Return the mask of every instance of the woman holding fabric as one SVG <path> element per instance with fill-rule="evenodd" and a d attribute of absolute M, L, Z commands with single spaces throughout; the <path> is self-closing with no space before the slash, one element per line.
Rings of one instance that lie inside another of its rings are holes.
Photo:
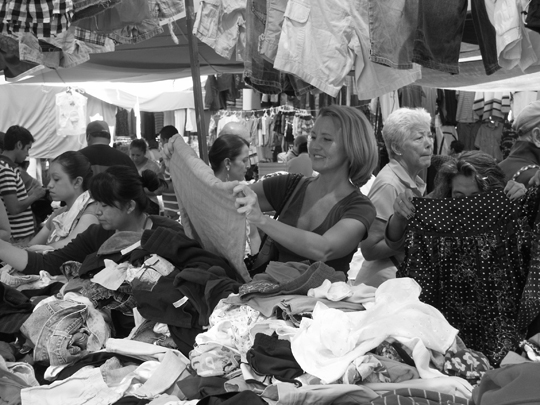
<path fill-rule="evenodd" d="M 424 182 L 418 175 L 430 166 L 433 149 L 433 137 L 430 129 L 431 117 L 427 111 L 421 108 L 414 109 L 406 108 L 400 108 L 389 115 L 385 123 L 382 134 L 390 161 L 378 174 L 370 191 L 369 196 L 377 211 L 376 219 L 370 229 L 368 238 L 362 242 L 361 247 L 362 253 L 366 259 L 356 278 L 356 285 L 361 283 L 377 287 L 388 278 L 394 278 L 397 269 L 395 265 L 403 260 L 403 254 L 389 247 L 385 241 L 384 236 L 386 224 L 393 213 L 393 204 L 397 196 L 406 190 L 417 196 L 423 196 L 426 186 Z"/>
<path fill-rule="evenodd" d="M 282 262 L 307 260 L 311 262 L 322 261 L 336 270 L 346 272 L 352 257 L 360 242 L 364 239 L 375 216 L 375 210 L 369 199 L 360 193 L 359 187 L 368 181 L 377 163 L 377 146 L 371 125 L 363 114 L 354 108 L 334 105 L 322 109 L 311 133 L 308 151 L 315 171 L 319 172 L 319 176 L 312 178 L 304 178 L 297 184 L 290 200 L 285 201 L 288 186 L 294 175 L 276 176 L 250 186 L 239 183 L 234 189 L 239 214 L 245 214 L 250 224 L 265 232 L 274 242 L 279 254 L 277 260 Z M 286 204 L 277 221 L 262 213 L 277 210 Z"/>
<path fill-rule="evenodd" d="M 95 213 L 96 206 L 88 191 L 89 182 L 92 176 L 91 165 L 87 158 L 79 152 L 67 151 L 56 158 L 50 163 L 48 190 L 53 201 L 63 201 L 66 205 L 53 213 L 48 219 L 43 227 L 29 243 L 28 250 L 39 252 L 62 248 L 70 242 L 79 234 L 93 224 L 97 224 L 98 220 Z"/>
<path fill-rule="evenodd" d="M 512 181 L 505 183 L 505 175 L 492 156 L 479 151 L 469 151 L 452 158 L 441 167 L 436 179 L 437 188 L 426 198 L 413 199 L 414 195 L 407 191 L 399 195 L 394 203 L 394 214 L 389 221 L 386 230 L 386 241 L 391 248 L 408 252 L 396 276 L 414 278 L 421 288 L 420 300 L 438 309 L 457 330 L 467 348 L 479 351 L 486 355 L 494 367 L 498 366 L 509 350 L 517 350 L 520 341 L 526 338 L 526 331 L 538 333 L 538 324 L 532 323 L 540 306 L 536 284 L 538 278 L 536 240 L 538 236 L 538 190 L 535 186 L 527 191 L 525 185 Z"/>
<path fill-rule="evenodd" d="M 210 149 L 208 154 L 211 167 L 216 177 L 222 181 L 237 181 L 241 182 L 245 180 L 245 176 L 249 167 L 249 142 L 244 138 L 238 135 L 230 134 L 226 134 L 220 136 L 215 140 Z M 251 257 L 258 253 L 260 247 L 261 239 L 255 226 L 250 226 L 247 222 L 247 237 L 246 242 L 245 257 Z"/>
<path fill-rule="evenodd" d="M 17 248 L 6 242 L 0 241 L 0 260 L 27 274 L 38 274 L 40 270 L 45 270 L 54 275 L 60 274 L 60 266 L 67 261 L 83 262 L 87 255 L 97 252 L 103 242 L 116 233 L 122 231 L 141 232 L 147 229 L 156 229 L 160 227 L 165 227 L 180 230 L 181 226 L 176 222 L 164 217 L 148 215 L 145 211 L 148 199 L 143 188 L 154 190 L 160 185 L 156 174 L 150 171 L 144 171 L 142 177 L 132 168 L 125 166 L 111 166 L 104 172 L 93 177 L 90 186 L 90 194 L 96 202 L 95 214 L 100 223 L 92 225 L 85 231 L 79 234 L 71 243 L 60 249 L 43 254 L 31 252 Z"/>
<path fill-rule="evenodd" d="M 461 198 L 474 196 L 487 191 L 498 189 L 504 190 L 507 196 L 513 201 L 525 195 L 527 186 L 510 179 L 505 185 L 505 176 L 502 170 L 491 156 L 480 151 L 468 151 L 457 155 L 441 166 L 435 182 L 437 184 L 434 190 L 428 197 L 437 199 L 448 198 Z M 414 216 L 415 209 L 412 201 L 415 196 L 410 190 L 405 190 L 393 203 L 394 214 L 388 222 L 386 230 L 386 242 L 395 249 L 401 250 L 403 246 L 408 220 Z M 534 178 L 540 180 L 539 176 Z"/>

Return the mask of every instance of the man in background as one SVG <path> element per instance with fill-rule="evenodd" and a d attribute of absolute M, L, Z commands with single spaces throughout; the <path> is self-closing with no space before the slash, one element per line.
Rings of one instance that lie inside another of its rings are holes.
<path fill-rule="evenodd" d="M 291 173 L 301 174 L 307 177 L 312 177 L 313 173 L 312 162 L 309 156 L 308 151 L 307 141 L 298 145 L 298 156 L 288 161 L 287 164 L 288 172 Z"/>
<path fill-rule="evenodd" d="M 299 136 L 298 136 L 294 139 L 293 146 L 288 152 L 285 159 L 285 162 L 287 162 L 294 158 L 299 156 L 299 151 L 298 149 L 300 144 L 306 143 L 307 145 L 307 137 L 302 135 L 301 135 Z"/>
<path fill-rule="evenodd" d="M 505 174 L 505 181 L 512 179 L 529 187 L 529 182 L 534 175 L 540 170 L 540 101 L 536 101 L 525 107 L 515 120 L 513 126 L 517 134 L 517 139 L 510 151 L 508 157 L 499 163 L 499 166 Z"/>
<path fill-rule="evenodd" d="M 4 137 L 4 149 L 0 157 L 0 193 L 8 214 L 8 217 L 11 228 L 12 242 L 20 246 L 26 246 L 35 233 L 35 227 L 33 214 L 31 208 L 32 203 L 33 203 L 46 195 L 46 189 L 42 187 L 37 187 L 28 193 L 20 173 L 19 165 L 25 161 L 29 154 L 29 151 L 34 141 L 33 137 L 27 129 L 17 125 L 9 127 Z"/>
<path fill-rule="evenodd" d="M 105 121 L 96 120 L 89 123 L 86 129 L 86 138 L 88 146 L 79 151 L 87 157 L 91 164 L 93 175 L 104 172 L 109 167 L 115 165 L 123 165 L 131 167 L 136 170 L 135 164 L 128 155 L 110 146 L 111 136 L 108 125 Z"/>

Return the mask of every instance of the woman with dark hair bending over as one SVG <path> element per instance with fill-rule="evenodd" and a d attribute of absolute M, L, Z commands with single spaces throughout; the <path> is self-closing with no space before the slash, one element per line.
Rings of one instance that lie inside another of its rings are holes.
<path fill-rule="evenodd" d="M 178 223 L 162 216 L 146 215 L 145 210 L 148 200 L 144 188 L 155 190 L 160 185 L 156 174 L 151 171 L 144 171 L 142 177 L 133 168 L 126 166 L 111 166 L 104 172 L 93 177 L 90 186 L 90 194 L 96 202 L 96 215 L 100 224 L 91 225 L 88 229 L 77 236 L 71 243 L 60 249 L 43 254 L 31 252 L 17 248 L 6 242 L 0 241 L 0 260 L 27 274 L 38 274 L 40 270 L 45 270 L 54 275 L 60 274 L 60 266 L 67 261 L 83 262 L 87 255 L 96 252 L 104 242 L 116 232 L 124 231 L 141 232 L 147 229 L 155 229 L 159 227 L 165 227 L 177 230 L 183 229 Z"/>
<path fill-rule="evenodd" d="M 60 155 L 51 162 L 49 170 L 50 179 L 47 187 L 53 201 L 63 201 L 66 205 L 53 213 L 48 219 L 40 231 L 29 243 L 28 251 L 44 251 L 57 249 L 63 247 L 73 240 L 77 235 L 84 231 L 92 224 L 99 224 L 95 213 L 96 205 L 90 195 L 88 189 L 92 173 L 90 162 L 83 154 L 75 151 L 69 151 Z"/>
<path fill-rule="evenodd" d="M 368 181 L 377 163 L 377 146 L 371 125 L 364 115 L 355 108 L 334 105 L 322 109 L 311 133 L 308 149 L 313 168 L 320 175 L 314 178 L 303 178 L 289 204 L 276 221 L 263 213 L 278 210 L 285 199 L 287 184 L 292 175 L 275 176 L 249 186 L 240 184 L 234 188 L 239 213 L 245 214 L 250 224 L 260 229 L 273 239 L 279 252 L 278 261 L 283 262 L 308 260 L 312 262 L 321 261 L 338 271 L 347 272 L 351 259 L 359 244 L 367 235 L 368 230 L 375 217 L 375 210 L 368 198 L 360 193 L 359 188 Z"/>

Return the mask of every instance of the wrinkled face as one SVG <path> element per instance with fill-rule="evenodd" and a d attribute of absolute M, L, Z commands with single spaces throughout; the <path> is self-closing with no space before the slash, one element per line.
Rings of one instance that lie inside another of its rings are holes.
<path fill-rule="evenodd" d="M 245 145 L 244 145 L 241 152 L 235 159 L 230 161 L 230 167 L 228 175 L 230 181 L 236 180 L 241 181 L 245 180 L 245 176 L 248 168 L 249 168 L 249 148 Z"/>
<path fill-rule="evenodd" d="M 425 124 L 409 134 L 403 144 L 401 152 L 403 160 L 405 161 L 408 167 L 420 170 L 430 167 L 433 150 L 433 137 L 429 125 Z"/>
<path fill-rule="evenodd" d="M 136 147 L 131 147 L 130 150 L 130 156 L 135 165 L 140 165 L 144 163 L 145 155 L 141 149 Z"/>
<path fill-rule="evenodd" d="M 64 201 L 68 200 L 77 194 L 78 189 L 76 189 L 75 184 L 77 182 L 71 180 L 61 164 L 57 162 L 53 162 L 50 166 L 49 171 L 50 179 L 47 187 L 50 193 L 51 198 L 55 201 Z"/>
<path fill-rule="evenodd" d="M 451 196 L 456 198 L 460 198 L 472 196 L 479 194 L 481 192 L 475 179 L 473 176 L 466 176 L 459 174 L 454 177 L 451 184 L 452 188 L 452 192 Z"/>
<path fill-rule="evenodd" d="M 345 149 L 341 129 L 338 128 L 332 117 L 324 116 L 318 118 L 311 133 L 310 140 L 308 144 L 308 152 L 312 162 L 312 169 L 320 173 L 327 171 L 335 170 L 345 165 L 348 168 L 349 162 Z"/>
<path fill-rule="evenodd" d="M 127 207 L 122 209 L 115 206 L 109 205 L 99 202 L 97 202 L 97 206 L 96 215 L 102 227 L 107 230 L 122 230 L 126 227 L 130 220 L 130 216 L 127 212 Z"/>

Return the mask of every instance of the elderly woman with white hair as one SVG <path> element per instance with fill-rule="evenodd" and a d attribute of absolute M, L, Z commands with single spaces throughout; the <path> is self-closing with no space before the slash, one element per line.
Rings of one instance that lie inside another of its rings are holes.
<path fill-rule="evenodd" d="M 404 258 L 403 253 L 390 248 L 385 241 L 385 230 L 387 222 L 394 212 L 393 203 L 399 195 L 407 190 L 420 197 L 424 195 L 426 187 L 425 183 L 418 175 L 430 166 L 433 149 L 433 136 L 431 130 L 431 116 L 425 109 L 421 108 L 412 109 L 408 108 L 400 108 L 387 117 L 383 130 L 383 139 L 391 161 L 378 173 L 368 196 L 375 207 L 377 212 L 375 220 L 369 230 L 368 238 L 360 244 L 362 253 L 366 260 L 356 278 L 356 284 L 362 283 L 377 287 L 386 280 L 395 277 L 397 266 Z"/>

